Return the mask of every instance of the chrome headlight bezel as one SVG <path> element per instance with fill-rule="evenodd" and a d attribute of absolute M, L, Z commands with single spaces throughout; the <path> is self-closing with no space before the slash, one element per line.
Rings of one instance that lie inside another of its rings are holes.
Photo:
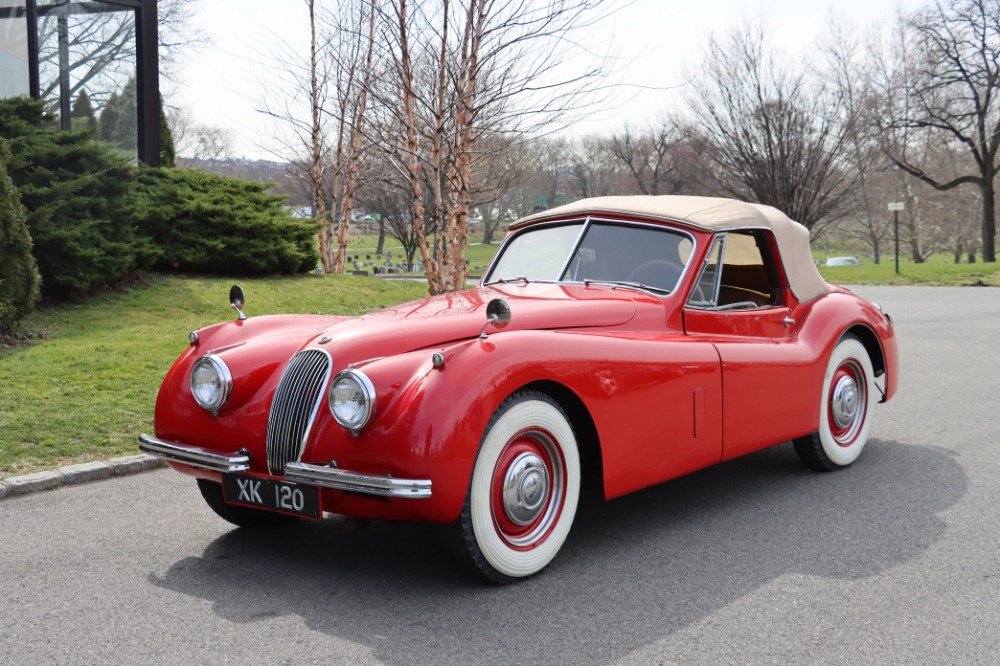
<path fill-rule="evenodd" d="M 333 417 L 339 425 L 356 434 L 370 422 L 376 411 L 376 396 L 374 386 L 368 377 L 361 371 L 350 368 L 338 373 L 331 382 L 328 394 L 328 407 Z M 348 405 L 354 405 L 359 410 L 353 418 L 348 418 L 339 408 Z M 343 400 L 343 394 L 338 389 L 342 382 L 349 386 L 347 391 L 353 394 L 353 399 Z"/>
<path fill-rule="evenodd" d="M 227 402 L 232 392 L 233 386 L 232 374 L 226 363 L 216 354 L 208 353 L 197 360 L 192 366 L 189 381 L 192 397 L 199 406 L 215 415 Z M 218 385 L 218 391 L 215 399 L 206 399 L 205 395 L 200 393 L 196 384 L 196 378 L 200 368 L 207 368 L 215 375 L 215 381 Z"/>

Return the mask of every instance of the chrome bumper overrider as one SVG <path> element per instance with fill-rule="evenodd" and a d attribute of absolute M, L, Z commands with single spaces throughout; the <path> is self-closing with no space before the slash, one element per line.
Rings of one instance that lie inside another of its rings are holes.
<path fill-rule="evenodd" d="M 353 472 L 325 466 L 291 461 L 285 467 L 285 479 L 291 482 L 320 487 L 384 497 L 415 499 L 431 498 L 431 480 L 404 479 Z M 250 456 L 244 453 L 221 454 L 207 451 L 199 447 L 162 440 L 142 433 L 139 438 L 141 451 L 170 460 L 209 470 L 232 473 L 247 472 L 250 468 Z"/>

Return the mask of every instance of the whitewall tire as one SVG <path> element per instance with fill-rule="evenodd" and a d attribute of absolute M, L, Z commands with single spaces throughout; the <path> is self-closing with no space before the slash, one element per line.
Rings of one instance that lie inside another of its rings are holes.
<path fill-rule="evenodd" d="M 854 462 L 861 453 L 867 441 L 871 423 L 871 414 L 874 403 L 874 370 L 866 348 L 857 338 L 846 334 L 835 347 L 827 365 L 819 407 L 819 431 L 793 441 L 795 448 L 802 461 L 811 469 L 819 471 L 830 471 L 842 468 Z"/>
<path fill-rule="evenodd" d="M 475 571 L 492 582 L 505 583 L 538 573 L 553 560 L 566 540 L 576 514 L 581 484 L 581 464 L 574 431 L 565 413 L 553 399 L 539 392 L 521 391 L 504 401 L 489 422 L 478 452 L 466 501 L 455 527 L 459 536 L 460 552 Z"/>

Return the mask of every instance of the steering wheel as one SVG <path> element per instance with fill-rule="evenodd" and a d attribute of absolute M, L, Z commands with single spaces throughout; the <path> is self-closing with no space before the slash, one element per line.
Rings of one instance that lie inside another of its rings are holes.
<path fill-rule="evenodd" d="M 682 269 L 680 265 L 665 259 L 653 259 L 641 263 L 628 274 L 627 281 L 636 282 L 662 288 L 672 289 L 676 286 L 676 282 L 681 273 Z"/>
<path fill-rule="evenodd" d="M 700 281 L 696 281 L 692 290 L 692 297 L 689 297 L 688 303 L 694 302 L 699 303 L 708 304 L 708 300 Z"/>

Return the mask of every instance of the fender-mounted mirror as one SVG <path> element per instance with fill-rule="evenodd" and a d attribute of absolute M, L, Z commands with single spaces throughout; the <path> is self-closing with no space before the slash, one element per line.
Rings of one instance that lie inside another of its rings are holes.
<path fill-rule="evenodd" d="M 487 316 L 487 321 L 480 333 L 479 338 L 484 339 L 488 337 L 485 331 L 487 327 L 492 325 L 497 331 L 507 326 L 511 320 L 511 312 L 509 304 L 502 299 L 497 298 L 492 300 L 488 303 L 486 312 Z"/>
<path fill-rule="evenodd" d="M 238 314 L 238 319 L 242 321 L 248 318 L 244 313 L 243 309 L 245 302 L 245 294 L 241 286 L 237 285 L 232 285 L 229 296 L 231 306 Z"/>

